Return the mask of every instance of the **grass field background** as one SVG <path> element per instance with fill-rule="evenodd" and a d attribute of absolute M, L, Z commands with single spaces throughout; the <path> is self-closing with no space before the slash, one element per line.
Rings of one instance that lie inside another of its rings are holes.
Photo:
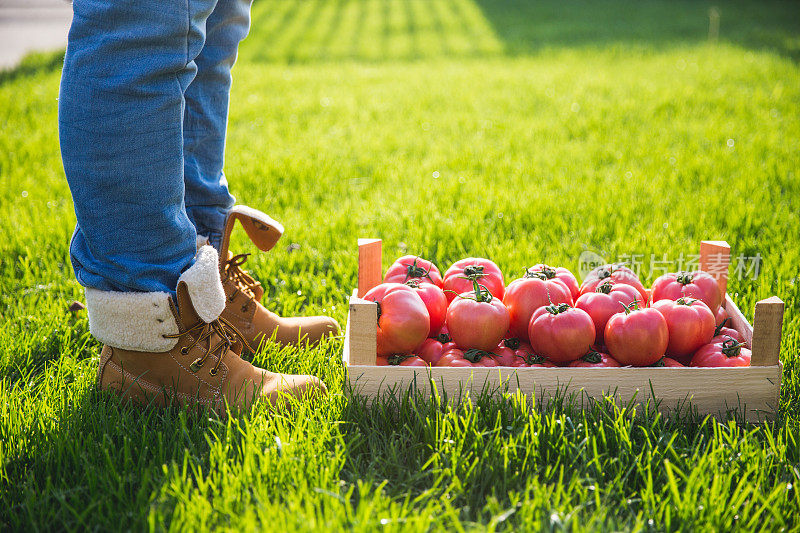
<path fill-rule="evenodd" d="M 137 412 L 96 391 L 93 382 L 100 347 L 89 335 L 85 314 L 72 315 L 66 307 L 83 296 L 69 266 L 67 246 L 75 220 L 59 157 L 56 121 L 59 56 L 35 56 L 0 80 L 0 529 L 189 529 L 222 528 L 400 530 L 542 529 L 551 530 L 797 530 L 800 513 L 800 312 L 800 5 L 795 2 L 714 2 L 720 14 L 719 41 L 708 42 L 708 2 L 523 2 L 491 0 L 255 0 L 252 30 L 235 69 L 226 171 L 236 198 L 274 216 L 287 227 L 281 247 L 252 257 L 247 267 L 268 286 L 268 307 L 283 313 L 331 313 L 343 323 L 356 272 L 356 237 L 382 237 L 386 264 L 402 253 L 421 253 L 443 267 L 466 255 L 494 258 L 508 276 L 542 260 L 575 269 L 584 248 L 614 259 L 624 254 L 694 255 L 701 239 L 726 239 L 735 253 L 764 258 L 757 280 L 732 278 L 728 290 L 750 318 L 755 301 L 776 294 L 787 302 L 781 355 L 785 368 L 777 421 L 760 427 L 708 420 L 641 417 L 608 406 L 583 414 L 567 405 L 529 412 L 517 398 L 484 398 L 456 409 L 405 398 L 371 405 L 342 396 L 341 339 L 312 350 L 266 348 L 254 359 L 270 369 L 321 374 L 333 392 L 328 399 L 279 416 L 258 405 L 245 418 L 224 420 L 181 412 Z M 242 234 L 235 235 L 235 250 L 255 251 Z"/>

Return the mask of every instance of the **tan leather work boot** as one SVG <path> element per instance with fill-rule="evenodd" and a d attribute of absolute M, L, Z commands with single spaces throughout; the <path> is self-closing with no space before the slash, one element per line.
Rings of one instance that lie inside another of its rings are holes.
<path fill-rule="evenodd" d="M 326 391 L 325 384 L 315 377 L 272 373 L 254 366 L 239 356 L 246 343 L 234 327 L 219 315 L 224 307 L 225 299 L 218 272 L 218 254 L 211 246 L 203 246 L 198 252 L 195 264 L 182 274 L 177 286 L 177 306 L 167 293 L 118 293 L 86 289 L 91 333 L 104 343 L 97 376 L 100 389 L 113 391 L 140 404 L 163 406 L 171 404 L 205 406 L 224 415 L 226 403 L 233 408 L 244 409 L 260 398 L 275 403 L 284 395 L 299 397 Z"/>
<path fill-rule="evenodd" d="M 239 330 L 250 345 L 255 348 L 262 340 L 271 338 L 284 345 L 305 342 L 316 345 L 323 337 L 336 335 L 340 332 L 338 324 L 333 318 L 326 316 L 294 317 L 282 317 L 268 310 L 260 303 L 264 293 L 263 286 L 245 271 L 241 268 L 249 254 L 234 255 L 229 250 L 230 237 L 236 220 L 239 220 L 252 241 L 261 251 L 271 250 L 283 233 L 282 225 L 265 214 L 246 206 L 233 206 L 227 217 L 220 248 L 220 274 L 227 301 L 222 316 Z"/>

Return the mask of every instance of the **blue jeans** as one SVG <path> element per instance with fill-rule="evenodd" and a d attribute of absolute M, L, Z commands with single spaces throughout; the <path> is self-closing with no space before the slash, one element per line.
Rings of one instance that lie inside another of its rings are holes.
<path fill-rule="evenodd" d="M 197 235 L 208 236 L 218 247 L 226 214 L 234 203 L 222 170 L 232 68 L 239 43 L 249 31 L 250 0 L 73 0 L 74 13 L 62 75 L 59 102 L 59 133 L 64 168 L 74 203 L 78 223 L 69 249 L 76 277 L 83 286 L 106 291 L 174 293 L 179 275 L 194 263 Z"/>

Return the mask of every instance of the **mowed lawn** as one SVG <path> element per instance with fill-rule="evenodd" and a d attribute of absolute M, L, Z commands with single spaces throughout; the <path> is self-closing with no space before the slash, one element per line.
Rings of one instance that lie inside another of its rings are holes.
<path fill-rule="evenodd" d="M 776 294 L 787 302 L 781 355 L 784 372 L 776 421 L 757 427 L 693 417 L 670 419 L 604 406 L 584 414 L 568 403 L 530 412 L 520 398 L 484 397 L 456 408 L 406 397 L 370 403 L 342 395 L 341 338 L 313 350 L 264 348 L 254 360 L 274 370 L 317 373 L 330 385 L 329 398 L 278 416 L 261 405 L 237 420 L 184 411 L 141 412 L 95 390 L 94 380 L 100 346 L 89 336 L 86 315 L 66 310 L 83 295 L 68 262 L 68 242 L 76 220 L 60 162 L 56 122 L 59 56 L 34 56 L 0 82 L 0 530 L 83 529 L 449 530 L 797 530 L 800 525 L 800 72 L 800 6 L 795 2 L 713 2 L 719 15 L 719 40 L 710 42 L 708 2 L 518 2 L 494 0 L 255 0 L 252 29 L 235 70 L 226 172 L 238 201 L 268 212 L 288 228 L 274 252 L 253 255 L 247 265 L 268 287 L 268 307 L 282 313 L 331 313 L 344 324 L 349 294 L 356 281 L 356 237 L 382 237 L 385 266 L 401 253 L 420 253 L 444 268 L 465 255 L 495 259 L 510 280 L 531 264 L 545 261 L 577 270 L 580 253 L 588 248 L 610 259 L 642 253 L 645 281 L 655 278 L 649 259 L 696 254 L 701 239 L 726 239 L 737 256 L 762 257 L 758 278 L 732 276 L 728 290 L 750 319 L 755 301 Z M 256 251 L 240 232 L 233 243 L 237 251 Z"/>

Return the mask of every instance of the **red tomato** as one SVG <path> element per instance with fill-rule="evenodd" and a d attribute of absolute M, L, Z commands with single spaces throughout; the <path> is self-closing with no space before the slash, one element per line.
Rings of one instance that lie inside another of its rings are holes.
<path fill-rule="evenodd" d="M 677 368 L 679 367 L 684 369 L 685 365 L 674 359 L 667 357 L 663 357 L 657 361 L 657 362 L 649 366 L 656 367 L 673 367 Z"/>
<path fill-rule="evenodd" d="M 724 307 L 720 306 L 720 307 L 716 313 L 715 320 L 716 318 L 716 325 L 719 326 L 725 323 L 730 317 L 728 313 Z"/>
<path fill-rule="evenodd" d="M 591 317 L 583 310 L 574 308 L 567 304 L 555 304 L 539 308 L 534 312 L 529 325 L 529 336 L 533 350 L 537 353 L 556 363 L 563 363 L 575 360 L 590 350 L 595 338 L 595 330 Z"/>
<path fill-rule="evenodd" d="M 452 302 L 459 294 L 473 290 L 472 280 L 476 280 L 490 291 L 492 295 L 502 300 L 505 291 L 505 287 L 503 275 L 498 266 L 490 260 L 481 258 L 466 258 L 456 262 L 445 272 L 443 285 L 448 301 Z"/>
<path fill-rule="evenodd" d="M 609 352 L 621 365 L 646 366 L 651 365 L 663 357 L 667 347 L 669 338 L 667 324 L 663 316 L 658 310 L 651 308 L 639 308 L 638 304 L 634 302 L 633 306 L 626 307 L 624 312 L 612 316 L 607 323 L 604 335 L 606 345 Z"/>
<path fill-rule="evenodd" d="M 501 343 L 501 344 L 494 348 L 491 352 L 498 366 L 507 367 L 515 366 L 514 364 L 517 357 L 513 350 Z"/>
<path fill-rule="evenodd" d="M 603 280 L 610 279 L 618 283 L 626 284 L 635 288 L 639 293 L 642 304 L 648 301 L 648 294 L 638 277 L 631 269 L 620 264 L 606 264 L 598 267 L 592 270 L 584 280 L 580 288 L 580 294 L 582 295 L 588 292 L 594 292 L 596 288 Z"/>
<path fill-rule="evenodd" d="M 376 366 L 402 366 L 423 367 L 427 367 L 428 363 L 423 360 L 419 357 L 415 355 L 405 355 L 393 354 L 395 355 L 383 356 L 377 356 Z"/>
<path fill-rule="evenodd" d="M 407 282 L 404 284 L 414 289 L 423 301 L 428 311 L 430 319 L 430 331 L 429 336 L 436 336 L 445 323 L 448 302 L 443 290 L 434 284 L 421 281 L 418 277 Z"/>
<path fill-rule="evenodd" d="M 446 322 L 453 341 L 460 347 L 471 348 L 488 351 L 496 347 L 509 328 L 509 315 L 508 311 L 500 299 L 493 296 L 490 292 L 478 285 L 478 281 L 473 281 L 475 291 L 462 294 L 448 307 Z"/>
<path fill-rule="evenodd" d="M 542 356 L 535 353 L 530 345 L 522 342 L 517 337 L 512 337 L 503 340 L 502 345 L 512 350 L 515 356 L 511 365 L 513 367 L 552 367 L 557 366 L 549 361 Z"/>
<path fill-rule="evenodd" d="M 652 286 L 651 301 L 656 302 L 663 299 L 676 300 L 682 296 L 688 296 L 702 300 L 715 315 L 719 308 L 723 298 L 716 280 L 710 275 L 701 271 L 695 272 L 682 272 L 666 274 L 656 279 Z"/>
<path fill-rule="evenodd" d="M 452 348 L 444 353 L 435 366 L 440 367 L 446 366 L 455 367 L 496 367 L 497 365 L 492 353 L 487 351 L 472 349 L 464 351 L 457 348 Z"/>
<path fill-rule="evenodd" d="M 428 338 L 415 350 L 416 354 L 422 359 L 431 365 L 435 365 L 441 357 L 445 351 L 456 347 L 455 343 L 449 341 L 441 342 L 439 336 L 436 338 Z"/>
<path fill-rule="evenodd" d="M 689 366 L 696 367 L 743 367 L 750 366 L 751 360 L 751 351 L 733 339 L 729 339 L 721 344 L 708 344 L 700 348 L 694 355 Z"/>
<path fill-rule="evenodd" d="M 396 283 L 383 283 L 373 288 L 364 296 L 364 300 L 375 301 L 378 305 L 377 355 L 406 354 L 411 352 L 427 338 L 430 328 L 430 320 L 427 309 L 420 296 L 408 286 Z"/>
<path fill-rule="evenodd" d="M 563 303 L 571 305 L 573 303 L 569 288 L 558 279 L 547 279 L 544 274 L 528 272 L 525 276 L 510 283 L 505 292 L 504 302 L 509 312 L 512 334 L 524 340 L 528 340 L 528 328 L 532 315 L 537 309 L 552 304 L 559 304 Z"/>
<path fill-rule="evenodd" d="M 700 300 L 692 298 L 680 298 L 675 301 L 669 300 L 660 300 L 653 303 L 652 308 L 658 310 L 664 317 L 667 324 L 669 338 L 665 354 L 680 361 L 696 351 L 702 346 L 710 342 L 715 330 L 713 314 L 705 303 Z"/>
<path fill-rule="evenodd" d="M 570 294 L 573 301 L 577 300 L 580 294 L 580 289 L 576 278 L 569 270 L 564 267 L 554 267 L 544 264 L 538 264 L 529 268 L 526 273 L 538 272 L 544 274 L 547 279 L 559 279 L 570 290 Z"/>
<path fill-rule="evenodd" d="M 442 288 L 443 282 L 439 269 L 432 262 L 412 255 L 407 255 L 398 259 L 389 267 L 384 278 L 384 283 L 404 283 L 410 280 L 416 279 L 423 283 L 430 283 Z"/>
<path fill-rule="evenodd" d="M 585 367 L 590 368 L 613 367 L 620 367 L 621 365 L 609 355 L 604 353 L 591 350 L 567 366 L 572 367 Z"/>
<path fill-rule="evenodd" d="M 641 296 L 635 287 L 607 279 L 597 285 L 594 292 L 588 292 L 580 296 L 574 306 L 585 311 L 591 316 L 595 326 L 596 334 L 595 344 L 603 345 L 605 326 L 611 316 L 624 310 L 623 304 L 628 306 Z"/>

